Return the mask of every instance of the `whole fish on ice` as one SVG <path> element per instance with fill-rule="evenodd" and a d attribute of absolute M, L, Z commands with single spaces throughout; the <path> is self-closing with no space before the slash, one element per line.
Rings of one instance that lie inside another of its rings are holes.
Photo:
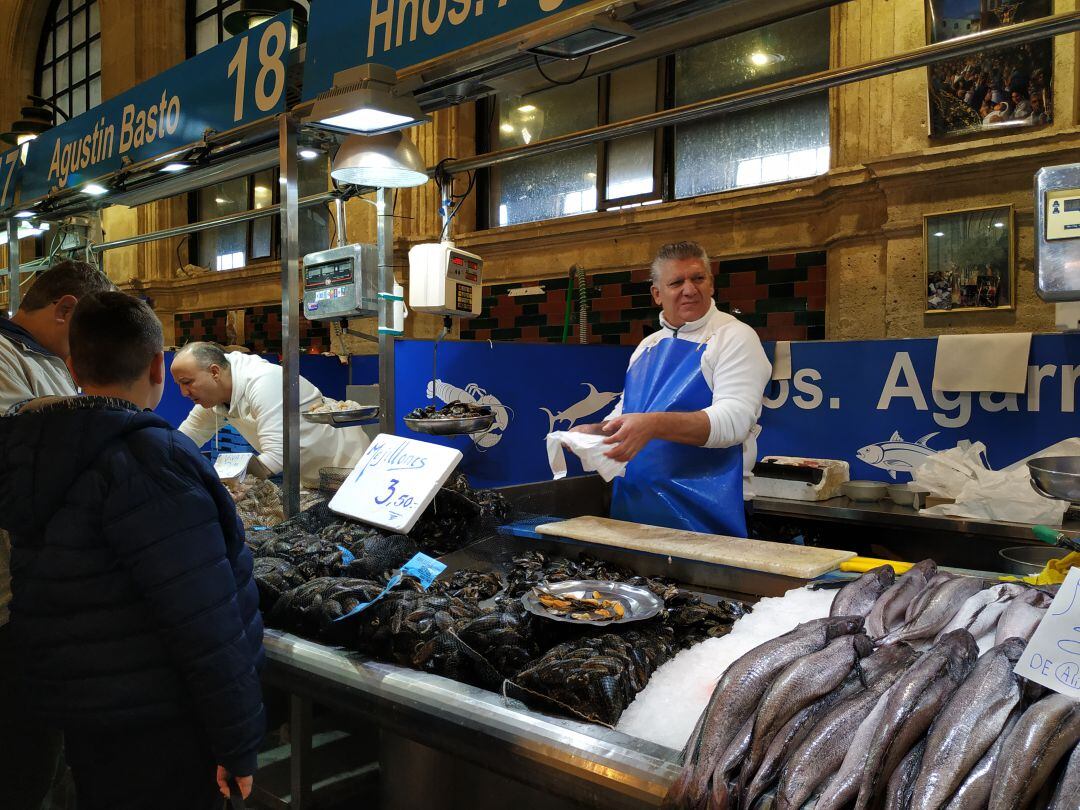
<path fill-rule="evenodd" d="M 905 441 L 901 436 L 896 430 L 888 441 L 868 445 L 858 450 L 856 455 L 859 460 L 869 465 L 887 471 L 894 480 L 899 472 L 910 473 L 928 457 L 936 452 L 927 445 L 928 441 L 940 433 L 934 432 L 926 435 L 914 442 Z"/>

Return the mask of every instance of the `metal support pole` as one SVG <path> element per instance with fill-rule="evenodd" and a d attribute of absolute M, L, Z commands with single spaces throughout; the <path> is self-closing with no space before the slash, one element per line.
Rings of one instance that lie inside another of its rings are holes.
<path fill-rule="evenodd" d="M 299 125 L 296 119 L 286 114 L 279 117 L 280 185 L 281 212 L 280 229 L 280 248 L 282 283 L 282 349 L 283 383 L 282 389 L 284 466 L 283 495 L 284 512 L 287 518 L 299 513 L 300 475 L 299 353 L 300 309 L 299 266 L 297 138 Z"/>
<path fill-rule="evenodd" d="M 344 247 L 348 245 L 346 212 L 345 201 L 339 197 L 334 199 L 335 215 L 337 225 L 336 242 L 335 247 Z"/>
<path fill-rule="evenodd" d="M 380 188 L 377 192 L 377 237 L 379 298 L 378 313 L 380 432 L 387 434 L 394 433 L 395 417 L 394 411 L 395 403 L 394 389 L 395 383 L 395 336 L 391 333 L 394 326 L 394 310 L 395 302 L 388 297 L 393 293 L 395 280 L 394 273 L 394 245 L 392 195 L 391 189 Z"/>
<path fill-rule="evenodd" d="M 21 302 L 21 282 L 20 249 L 18 233 L 19 221 L 10 217 L 7 221 L 7 230 L 9 298 L 8 304 L 9 316 L 14 316 L 18 309 Z"/>
<path fill-rule="evenodd" d="M 290 810 L 309 810 L 312 806 L 312 778 L 311 769 L 312 747 L 312 701 L 292 693 L 290 697 L 290 737 L 291 741 L 290 764 Z"/>

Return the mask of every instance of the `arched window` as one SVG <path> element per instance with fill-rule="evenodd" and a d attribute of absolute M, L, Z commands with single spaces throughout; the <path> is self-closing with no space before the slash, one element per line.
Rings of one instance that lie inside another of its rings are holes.
<path fill-rule="evenodd" d="M 101 103 L 101 50 L 99 0 L 52 0 L 41 35 L 35 79 L 35 93 L 55 105 L 69 118 L 73 118 Z"/>
<path fill-rule="evenodd" d="M 231 37 L 225 26 L 225 20 L 231 14 L 241 10 L 242 6 L 241 0 L 187 0 L 188 6 L 187 20 L 188 24 L 187 53 L 189 58 L 209 49 Z M 310 8 L 310 0 L 295 0 L 306 13 Z M 280 2 L 258 4 L 271 9 L 286 5 Z"/>

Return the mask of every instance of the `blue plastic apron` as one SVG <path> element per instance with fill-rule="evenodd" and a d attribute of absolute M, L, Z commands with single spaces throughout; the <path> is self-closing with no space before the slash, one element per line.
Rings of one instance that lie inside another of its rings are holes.
<path fill-rule="evenodd" d="M 743 462 L 741 445 L 720 449 L 696 447 L 661 440 L 652 440 L 628 463 L 624 477 L 615 479 L 611 516 L 617 519 L 679 529 L 741 537 L 747 536 L 743 496 Z M 700 411 L 712 404 L 712 393 L 702 373 L 700 362 L 705 345 L 675 338 L 665 338 L 646 352 L 628 369 L 623 395 L 623 413 Z"/>

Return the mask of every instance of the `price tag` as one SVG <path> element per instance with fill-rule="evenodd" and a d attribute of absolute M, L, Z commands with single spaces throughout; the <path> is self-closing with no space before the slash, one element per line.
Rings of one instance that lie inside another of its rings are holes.
<path fill-rule="evenodd" d="M 369 602 L 361 603 L 344 615 L 335 619 L 335 622 L 344 620 L 363 611 L 382 598 L 401 582 L 404 576 L 408 575 L 417 579 L 424 590 L 428 590 L 435 578 L 445 570 L 447 566 L 435 559 L 422 553 L 417 553 L 390 579 L 382 591 Z"/>
<path fill-rule="evenodd" d="M 1065 580 L 1025 649 L 1014 670 L 1019 675 L 1067 696 L 1080 700 L 1080 569 L 1074 567 L 1069 572 Z"/>
<path fill-rule="evenodd" d="M 389 434 L 380 434 L 374 440 L 329 504 L 331 511 L 383 528 L 403 533 L 410 531 L 462 458 L 462 454 L 453 448 Z"/>
<path fill-rule="evenodd" d="M 245 478 L 250 461 L 253 457 L 253 453 L 220 453 L 214 464 L 215 469 L 222 480 L 234 479 L 241 482 Z"/>

